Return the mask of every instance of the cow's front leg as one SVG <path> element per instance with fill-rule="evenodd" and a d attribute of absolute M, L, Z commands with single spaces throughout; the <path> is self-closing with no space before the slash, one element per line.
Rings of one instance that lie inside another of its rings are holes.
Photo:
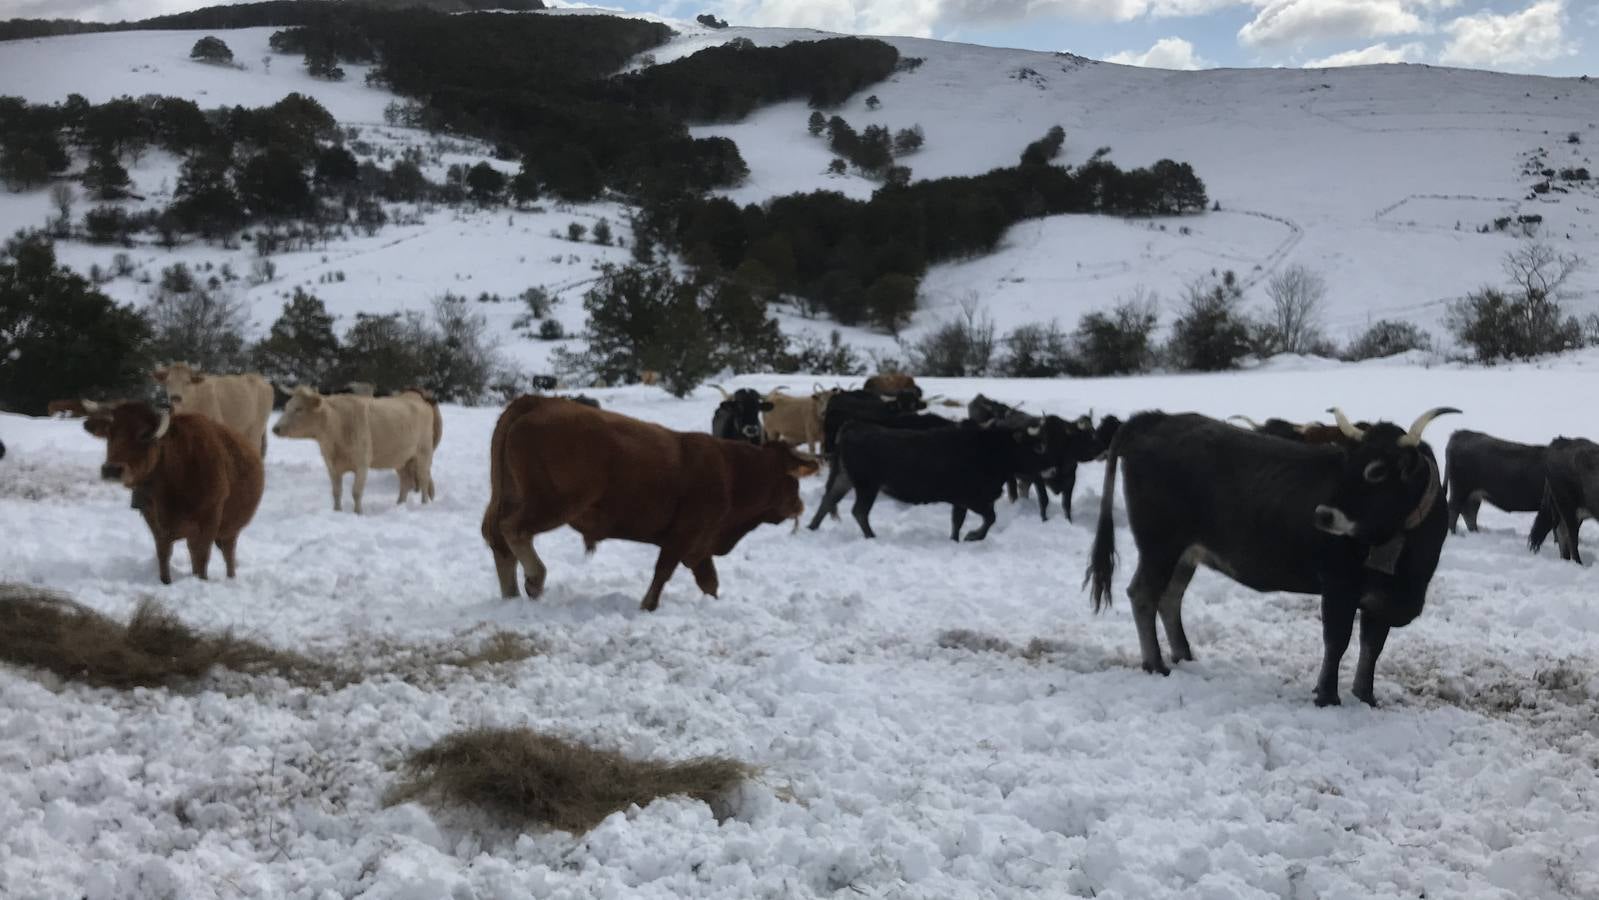
<path fill-rule="evenodd" d="M 334 512 L 342 511 L 342 484 L 343 472 L 336 468 L 329 466 L 327 470 L 330 481 Z"/>
<path fill-rule="evenodd" d="M 1314 694 L 1315 704 L 1320 707 L 1341 704 L 1338 689 L 1339 668 L 1351 638 L 1358 604 L 1352 600 L 1324 592 L 1321 613 L 1324 643 L 1324 658 Z"/>
<path fill-rule="evenodd" d="M 1378 706 L 1374 692 L 1374 678 L 1375 666 L 1384 646 L 1390 630 L 1390 625 L 1378 621 L 1368 612 L 1363 611 L 1360 615 L 1360 651 L 1353 683 L 1353 695 L 1372 707 Z"/>
<path fill-rule="evenodd" d="M 1032 486 L 1038 499 L 1039 509 L 1041 521 L 1048 522 L 1049 494 L 1047 488 L 1044 482 L 1040 477 L 1032 481 Z"/>
<path fill-rule="evenodd" d="M 169 586 L 172 582 L 170 567 L 170 562 L 172 553 L 173 539 L 158 533 L 154 535 L 160 582 Z"/>
<path fill-rule="evenodd" d="M 651 583 L 641 603 L 641 609 L 652 612 L 658 609 L 660 597 L 666 583 L 680 561 L 679 554 L 673 549 L 664 546 L 659 553 Z"/>
<path fill-rule="evenodd" d="M 364 463 L 355 467 L 352 483 L 352 495 L 354 512 L 358 515 L 362 515 L 362 499 L 368 472 L 368 468 Z"/>
<path fill-rule="evenodd" d="M 995 522 L 997 517 L 991 500 L 986 506 L 974 507 L 973 511 L 982 517 L 983 521 L 980 527 L 974 531 L 966 535 L 965 541 L 980 541 L 984 539 Z"/>
<path fill-rule="evenodd" d="M 719 588 L 719 581 L 717 572 L 712 557 L 707 557 L 691 567 L 697 586 L 706 594 L 714 598 L 718 596 Z"/>

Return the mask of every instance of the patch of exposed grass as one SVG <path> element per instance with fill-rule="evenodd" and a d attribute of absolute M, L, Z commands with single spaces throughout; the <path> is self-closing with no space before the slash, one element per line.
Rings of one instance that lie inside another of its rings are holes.
<path fill-rule="evenodd" d="M 519 825 L 536 824 L 577 833 L 585 832 L 612 813 L 636 804 L 641 807 L 662 796 L 685 795 L 713 805 L 754 772 L 752 767 L 728 758 L 708 757 L 673 763 L 638 759 L 525 729 L 477 729 L 453 734 L 412 755 L 403 766 L 407 777 L 387 797 L 389 805 L 416 800 L 452 803 L 484 809 L 499 818 Z"/>
<path fill-rule="evenodd" d="M 125 625 L 56 593 L 28 585 L 0 583 L 0 660 L 50 671 L 63 678 L 116 689 L 163 686 L 200 678 L 217 666 L 246 674 L 275 674 L 298 684 L 315 685 L 340 679 L 338 671 L 304 656 L 226 634 L 208 634 L 189 627 L 151 598 L 143 600 Z"/>

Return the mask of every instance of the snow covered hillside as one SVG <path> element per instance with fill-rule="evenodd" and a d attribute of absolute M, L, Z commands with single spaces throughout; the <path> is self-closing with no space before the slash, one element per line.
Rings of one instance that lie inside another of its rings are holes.
<path fill-rule="evenodd" d="M 1597 172 L 1599 83 L 1405 65 L 1326 70 L 1229 70 L 1173 72 L 1126 67 L 1063 55 L 894 38 L 901 55 L 925 61 L 862 93 L 837 112 L 854 125 L 922 126 L 927 145 L 902 159 L 919 178 L 978 173 L 1015 162 L 1023 146 L 1059 123 L 1068 133 L 1064 163 L 1081 163 L 1102 146 L 1124 167 L 1168 157 L 1192 163 L 1221 209 L 1178 222 L 1067 215 L 1021 223 L 995 255 L 936 267 L 928 274 L 912 334 L 945 320 L 966 298 L 976 298 L 1001 329 L 1055 318 L 1065 325 L 1142 287 L 1158 292 L 1170 310 L 1185 282 L 1213 268 L 1236 270 L 1261 304 L 1260 282 L 1282 265 L 1300 262 L 1324 273 L 1329 285 L 1328 331 L 1340 340 L 1377 317 L 1406 318 L 1436 332 L 1447 302 L 1485 283 L 1501 282 L 1500 257 L 1517 242 L 1507 231 L 1477 232 L 1502 216 L 1541 215 L 1540 236 L 1558 250 L 1590 255 L 1599 242 L 1599 185 L 1556 181 L 1550 193 L 1532 194 L 1539 170 L 1584 167 Z M 278 258 L 275 281 L 242 287 L 263 330 L 296 285 L 315 291 L 346 322 L 356 313 L 421 308 L 443 290 L 512 296 L 531 286 L 548 286 L 564 299 L 554 313 L 571 332 L 584 321 L 579 300 L 597 262 L 626 260 L 626 250 L 560 240 L 569 225 L 607 219 L 626 242 L 625 210 L 604 204 L 529 213 L 444 211 L 364 237 Z M 93 101 L 152 92 L 192 98 L 202 105 L 271 103 L 290 91 L 310 93 L 378 150 L 433 145 L 429 136 L 383 125 L 382 109 L 394 97 L 363 85 L 358 65 L 341 84 L 310 79 L 293 56 L 263 64 L 271 28 L 219 32 L 244 68 L 211 67 L 187 59 L 196 32 L 131 32 L 9 42 L 0 53 L 0 85 L 34 102 L 58 102 L 74 91 Z M 876 185 L 859 175 L 829 176 L 826 142 L 805 133 L 806 106 L 789 102 L 760 110 L 742 123 L 699 127 L 695 133 L 734 138 L 752 171 L 749 180 L 729 194 L 742 203 L 822 187 L 864 198 Z M 738 37 L 769 45 L 830 36 L 810 29 L 718 29 L 674 21 L 681 35 L 634 66 L 666 61 Z M 151 246 L 129 251 L 142 273 L 153 275 L 175 258 L 249 271 L 250 251 L 191 246 L 172 254 Z M 519 309 L 486 307 L 512 359 L 543 371 L 553 345 L 510 332 Z M 165 203 L 175 180 L 176 160 L 152 152 L 131 173 L 149 204 Z M 43 224 L 50 204 L 43 191 L 0 196 L 0 230 Z M 1599 311 L 1599 260 L 1571 281 L 1570 312 Z M 448 163 L 483 160 L 488 149 L 456 141 L 436 153 L 435 178 Z M 108 266 L 115 250 L 78 245 L 61 250 L 74 267 Z M 150 286 L 124 277 L 105 288 L 120 299 L 145 301 Z M 846 330 L 847 339 L 863 348 L 893 350 L 885 335 Z M 831 325 L 785 315 L 786 330 L 825 331 Z"/>
<path fill-rule="evenodd" d="M 0 677 L 0 895 L 41 898 L 218 898 L 813 897 L 1592 897 L 1599 893 L 1598 608 L 1591 571 L 1523 548 L 1528 516 L 1483 511 L 1483 533 L 1449 539 L 1423 616 L 1391 637 L 1376 680 L 1382 708 L 1314 709 L 1309 696 L 1322 649 L 1315 597 L 1255 594 L 1204 571 L 1188 591 L 1188 623 L 1199 660 L 1162 679 L 1141 673 L 1121 569 L 1114 608 L 1095 618 L 1080 587 L 1104 466 L 1080 471 L 1074 521 L 1039 522 L 1030 501 L 1006 506 L 986 543 L 951 545 L 944 508 L 877 504 L 878 541 L 864 541 L 848 517 L 815 533 L 763 526 L 720 563 L 723 597 L 705 598 L 680 571 L 655 615 L 638 612 L 654 549 L 614 541 L 588 559 L 569 530 L 538 539 L 552 574 L 545 599 L 501 602 L 477 525 L 487 496 L 487 446 L 496 410 L 447 408 L 436 505 L 334 514 L 314 444 L 272 439 L 263 507 L 241 540 L 239 579 L 197 582 L 179 548 L 172 587 L 157 584 L 148 536 L 121 487 L 97 480 L 104 449 L 76 423 L 0 415 L 0 578 L 56 587 L 111 615 L 125 618 L 141 595 L 157 595 L 186 621 L 337 659 L 400 668 L 338 690 L 304 690 L 269 677 L 221 676 L 191 691 L 95 689 L 7 666 Z M 1441 402 L 1466 409 L 1431 428 L 1435 448 L 1457 427 L 1534 441 L 1591 427 L 1579 394 L 1599 357 L 1586 353 L 1550 366 L 1484 370 L 1380 364 L 1270 368 L 1249 374 L 1035 382 L 933 381 L 930 389 L 964 401 L 978 391 L 1039 410 L 1124 414 L 1149 407 L 1309 418 L 1336 402 L 1356 416 L 1402 420 Z M 531 726 L 657 758 L 726 753 L 764 769 L 721 822 L 702 803 L 672 799 L 611 817 L 587 836 L 505 832 L 475 815 L 380 805 L 401 757 L 451 731 L 478 726 Z M 400 657 L 409 647 L 479 641 L 497 628 L 532 637 L 542 652 L 529 660 L 406 682 Z M 709 424 L 714 390 L 678 402 L 649 387 L 597 392 L 609 408 L 690 430 Z M 369 501 L 396 487 L 393 473 L 374 473 Z M 809 479 L 802 496 L 814 508 L 821 480 Z"/>

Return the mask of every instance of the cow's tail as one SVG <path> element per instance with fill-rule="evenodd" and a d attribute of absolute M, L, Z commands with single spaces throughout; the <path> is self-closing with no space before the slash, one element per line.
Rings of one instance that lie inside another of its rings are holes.
<path fill-rule="evenodd" d="M 1100 505 L 1100 513 L 1090 557 L 1090 563 L 1084 577 L 1084 586 L 1091 586 L 1092 607 L 1096 613 L 1112 604 L 1112 578 L 1116 563 L 1113 507 L 1121 440 L 1128 432 L 1124 428 L 1119 430 L 1106 454 L 1106 466 Z"/>
<path fill-rule="evenodd" d="M 491 440 L 490 460 L 491 496 L 485 511 L 481 529 L 483 538 L 497 556 L 509 555 L 511 550 L 500 526 L 506 499 L 506 491 L 510 488 L 506 463 L 504 458 L 508 432 L 513 423 L 539 399 L 532 396 L 522 396 L 512 401 L 502 413 L 497 422 Z"/>

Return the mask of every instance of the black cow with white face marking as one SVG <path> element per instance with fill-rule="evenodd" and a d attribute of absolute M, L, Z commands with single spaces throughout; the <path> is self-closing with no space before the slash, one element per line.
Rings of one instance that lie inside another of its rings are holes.
<path fill-rule="evenodd" d="M 1550 532 L 1554 531 L 1562 559 L 1583 564 L 1578 541 L 1581 524 L 1599 514 L 1599 444 L 1589 440 L 1558 437 L 1546 448 L 1544 493 L 1528 540 L 1529 548 L 1536 553 Z"/>
<path fill-rule="evenodd" d="M 1174 662 L 1194 658 L 1181 622 L 1182 596 L 1197 566 L 1205 564 L 1253 590 L 1320 594 L 1325 657 L 1314 694 L 1317 706 L 1339 704 L 1338 668 L 1349 642 L 1357 612 L 1361 621 L 1360 653 L 1352 692 L 1374 706 L 1374 669 L 1391 628 L 1406 625 L 1419 615 L 1448 530 L 1437 464 L 1421 433 L 1435 417 L 1459 410 L 1438 407 L 1418 417 L 1408 430 L 1384 421 L 1361 430 L 1334 409 L 1348 444 L 1308 445 L 1257 434 L 1196 414 L 1139 413 L 1123 425 L 1109 450 L 1098 528 L 1084 585 L 1091 583 L 1095 611 L 1109 605 L 1115 560 L 1113 507 L 1118 463 L 1127 465 L 1125 492 L 1128 522 L 1140 554 L 1129 588 L 1145 671 L 1168 674 L 1156 633 L 1156 615 L 1163 621 Z"/>
<path fill-rule="evenodd" d="M 731 394 L 718 385 L 713 385 L 721 394 L 723 399 L 714 412 L 711 432 L 715 437 L 746 442 L 757 445 L 764 443 L 764 438 L 760 414 L 772 410 L 774 405 L 755 390 L 746 388 L 736 390 Z"/>
<path fill-rule="evenodd" d="M 1534 512 L 1539 509 L 1544 497 L 1546 459 L 1551 448 L 1508 441 L 1475 431 L 1457 430 L 1450 437 L 1445 448 L 1445 484 L 1447 489 L 1449 526 L 1451 533 L 1456 532 L 1459 519 L 1463 516 L 1469 532 L 1478 532 L 1477 517 L 1483 500 L 1507 512 Z"/>

